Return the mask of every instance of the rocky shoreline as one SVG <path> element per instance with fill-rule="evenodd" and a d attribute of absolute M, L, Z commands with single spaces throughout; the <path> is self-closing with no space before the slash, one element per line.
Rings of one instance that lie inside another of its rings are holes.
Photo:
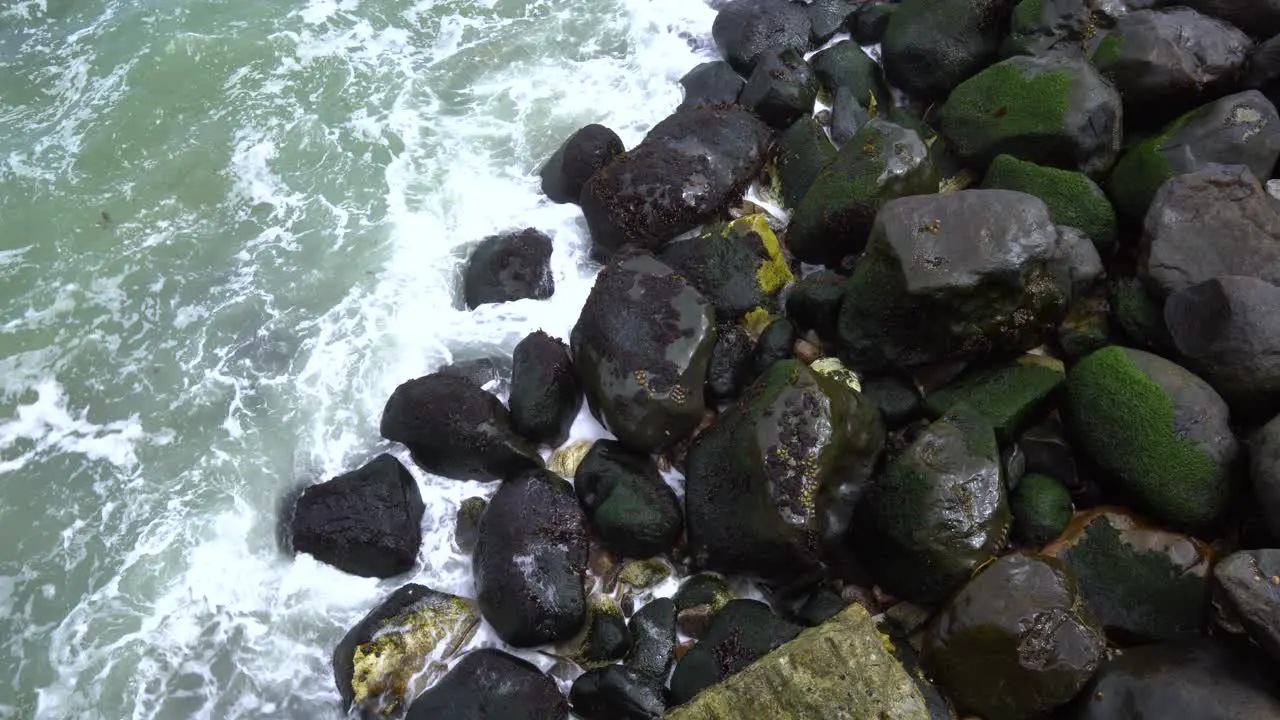
<path fill-rule="evenodd" d="M 720 4 L 711 35 L 722 59 L 689 70 L 683 103 L 630 150 L 609 128 L 590 124 L 569 137 L 540 171 L 548 199 L 580 205 L 601 270 L 569 338 L 529 334 L 509 361 L 457 364 L 402 383 L 387 401 L 379 431 L 432 475 L 494 483 L 492 496 L 468 500 L 458 511 L 456 545 L 473 556 L 474 601 L 406 583 L 352 628 L 332 653 L 338 699 L 352 717 L 533 720 L 774 719 L 1280 718 L 1280 219 L 1280 200 L 1266 192 L 1280 156 L 1280 2 L 1265 0 L 730 0 Z M 408 468 L 386 453 L 349 473 L 292 493 L 281 506 L 284 544 L 353 575 L 391 579 L 411 570 L 421 549 L 424 502 Z M 466 264 L 462 293 L 466 307 L 553 295 L 552 237 L 533 227 L 483 239 Z M 552 674 L 497 648 L 460 652 L 483 619 L 510 648 L 535 648 L 559 658 Z M 566 442 L 583 405 L 616 439 Z M 788 213 L 784 223 L 743 198 L 751 186 Z M 761 598 L 734 597 L 740 579 L 755 581 Z M 674 597 L 654 597 L 654 586 L 678 576 Z"/>

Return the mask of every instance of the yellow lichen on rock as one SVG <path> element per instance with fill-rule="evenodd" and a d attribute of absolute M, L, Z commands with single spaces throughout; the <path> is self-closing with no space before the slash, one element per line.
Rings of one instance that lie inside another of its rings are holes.
<path fill-rule="evenodd" d="M 759 237 L 769 259 L 761 263 L 757 270 L 757 282 L 764 293 L 772 295 L 789 283 L 794 282 L 795 278 L 782 252 L 781 245 L 774 231 L 770 228 L 767 216 L 763 214 L 754 214 L 731 221 L 726 232 L 738 235 L 754 234 Z"/>
<path fill-rule="evenodd" d="M 824 357 L 815 361 L 809 366 L 811 370 L 837 381 L 857 392 L 861 392 L 860 377 L 854 372 L 846 368 L 840 360 L 834 357 Z"/>
<path fill-rule="evenodd" d="M 546 466 L 548 470 L 566 478 L 574 477 L 578 466 L 592 447 L 594 441 L 585 439 L 571 442 L 553 451 L 548 460 Z"/>

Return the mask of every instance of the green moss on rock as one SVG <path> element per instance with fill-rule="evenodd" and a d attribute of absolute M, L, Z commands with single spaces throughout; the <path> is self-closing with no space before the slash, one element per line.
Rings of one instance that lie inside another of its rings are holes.
<path fill-rule="evenodd" d="M 1066 378 L 1062 365 L 1024 360 L 965 375 L 930 394 L 925 399 L 926 410 L 938 418 L 954 406 L 965 404 L 983 416 L 990 424 L 1002 442 L 1011 441 Z"/>
<path fill-rule="evenodd" d="M 1117 163 L 1109 181 L 1107 189 L 1119 211 L 1131 220 L 1139 221 L 1144 217 L 1159 187 L 1175 173 L 1175 167 L 1160 150 L 1178 125 L 1184 121 L 1180 117 L 1168 128 L 1156 135 L 1143 140 L 1126 151 Z"/>
<path fill-rule="evenodd" d="M 982 187 L 1020 191 L 1039 197 L 1047 205 L 1056 224 L 1075 227 L 1087 234 L 1102 255 L 1115 245 L 1117 232 L 1115 211 L 1103 190 L 1083 173 L 1043 166 L 1021 160 L 1010 155 L 998 155 L 988 168 Z"/>
<path fill-rule="evenodd" d="M 1069 492 L 1061 482 L 1049 476 L 1032 473 L 1023 477 L 1011 494 L 1010 501 L 1013 518 L 1013 535 L 1015 540 L 1023 546 L 1039 547 L 1058 537 L 1071 519 L 1073 503 Z"/>

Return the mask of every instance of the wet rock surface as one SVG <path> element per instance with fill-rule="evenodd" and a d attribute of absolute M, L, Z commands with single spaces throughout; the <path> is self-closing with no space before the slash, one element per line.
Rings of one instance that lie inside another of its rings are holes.
<path fill-rule="evenodd" d="M 461 720 L 486 720 L 490 718 L 503 718 L 507 720 L 568 720 L 568 703 L 558 688 L 554 679 L 538 670 L 532 663 L 495 649 L 484 648 L 469 653 L 437 684 L 417 698 L 409 708 L 407 720 L 435 720 L 442 718 Z"/>
<path fill-rule="evenodd" d="M 587 180 L 595 173 L 625 151 L 624 144 L 613 130 L 598 124 L 589 124 L 576 131 L 557 149 L 540 170 L 542 192 L 551 200 L 558 203 L 576 203 Z"/>
<path fill-rule="evenodd" d="M 560 340 L 540 331 L 527 335 L 513 350 L 513 370 L 509 403 L 512 429 L 532 442 L 557 447 L 567 440 L 570 428 L 581 407 L 583 399 L 581 387 L 572 365 L 567 346 Z"/>
<path fill-rule="evenodd" d="M 676 605 L 671 598 L 658 598 L 646 604 L 632 616 L 628 624 L 629 633 L 632 639 L 632 647 L 625 660 L 625 666 L 663 682 L 674 662 L 677 638 L 676 627 Z"/>
<path fill-rule="evenodd" d="M 674 492 L 664 482 L 652 457 L 631 451 L 615 441 L 604 439 L 597 441 L 578 467 L 574 480 L 575 491 L 591 528 L 599 535 L 605 546 L 624 557 L 647 558 L 667 552 L 678 541 L 682 528 L 681 510 Z"/>
<path fill-rule="evenodd" d="M 1009 0 L 985 0 L 981 2 L 966 0 L 904 0 L 890 18 L 884 33 L 881 50 L 886 74 L 890 82 L 914 98 L 925 102 L 943 99 L 959 84 L 998 59 L 1000 45 L 1007 30 L 1013 2 Z"/>
<path fill-rule="evenodd" d="M 684 98 L 678 109 L 690 109 L 701 106 L 712 106 L 736 103 L 746 82 L 727 61 L 720 60 L 700 63 L 679 79 L 684 92 Z"/>
<path fill-rule="evenodd" d="M 1213 571 L 1214 606 L 1219 610 L 1227 626 L 1237 626 L 1274 660 L 1280 659 L 1280 550 L 1274 549 L 1237 551 L 1219 561 Z"/>
<path fill-rule="evenodd" d="M 813 69 L 800 52 L 794 49 L 785 49 L 780 52 L 768 51 L 760 55 L 738 99 L 738 103 L 754 112 L 774 129 L 785 129 L 798 120 L 811 114 L 818 91 L 818 81 Z"/>
<path fill-rule="evenodd" d="M 621 665 L 614 665 L 589 670 L 575 680 L 568 696 L 574 713 L 585 720 L 659 720 L 667 709 L 663 687 L 660 682 Z"/>
<path fill-rule="evenodd" d="M 752 600 L 733 600 L 717 613 L 705 635 L 677 661 L 670 682 L 672 704 L 685 704 L 702 690 L 744 668 L 762 656 L 796 636 L 802 628 L 775 615 L 766 604 Z"/>
<path fill-rule="evenodd" d="M 718 12 L 712 27 L 712 34 L 716 45 L 729 63 L 740 73 L 746 75 L 752 71 L 759 56 L 765 52 L 792 49 L 803 53 L 810 48 L 812 22 L 804 7 L 786 0 L 731 0 Z"/>
<path fill-rule="evenodd" d="M 770 228 L 765 215 L 753 214 L 710 227 L 706 233 L 668 244 L 657 257 L 698 290 L 715 307 L 717 323 L 738 323 L 744 321 L 748 313 L 763 311 L 772 314 L 779 310 L 779 298 L 782 291 L 794 278 L 777 237 Z"/>
<path fill-rule="evenodd" d="M 467 261 L 463 282 L 466 305 L 470 310 L 484 304 L 509 302 L 524 299 L 542 300 L 551 297 L 554 292 L 554 279 L 550 270 L 550 259 L 552 251 L 552 239 L 534 228 L 488 237 L 481 241 Z"/>

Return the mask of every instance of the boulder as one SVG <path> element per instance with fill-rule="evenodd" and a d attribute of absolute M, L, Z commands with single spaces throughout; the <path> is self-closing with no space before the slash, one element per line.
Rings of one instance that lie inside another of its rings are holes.
<path fill-rule="evenodd" d="M 1120 278 L 1113 284 L 1107 297 L 1110 319 L 1129 346 L 1162 354 L 1173 353 L 1173 345 L 1163 315 L 1164 298 L 1153 297 L 1141 281 L 1135 278 Z"/>
<path fill-rule="evenodd" d="M 333 651 L 332 666 L 344 711 L 349 712 L 355 705 L 355 713 L 362 718 L 402 718 L 408 703 L 443 672 L 445 662 L 467 642 L 479 624 L 480 615 L 472 601 L 439 592 L 418 584 L 407 584 L 394 591 L 345 635 Z"/>
<path fill-rule="evenodd" d="M 882 40 L 881 54 L 886 74 L 890 83 L 923 103 L 942 99 L 965 80 L 997 60 L 1000 45 L 1009 27 L 1009 18 L 1014 3 L 1010 0 L 904 0 L 890 18 Z"/>
<path fill-rule="evenodd" d="M 786 315 L 800 331 L 813 331 L 825 343 L 834 342 L 840 307 L 848 278 L 833 271 L 822 270 L 811 273 L 797 282 L 787 294 L 785 309 Z"/>
<path fill-rule="evenodd" d="M 836 91 L 833 101 L 830 130 L 832 140 L 838 145 L 843 145 L 852 139 L 870 120 L 871 116 L 851 89 L 846 87 L 841 87 Z"/>
<path fill-rule="evenodd" d="M 1077 228 L 1086 234 L 1100 253 L 1107 253 L 1115 247 L 1117 238 L 1117 221 L 1114 209 L 1101 187 L 1083 173 L 1039 165 L 1005 154 L 996 156 L 989 166 L 982 184 L 982 188 L 1020 191 L 1037 197 L 1046 203 L 1054 223 Z"/>
<path fill-rule="evenodd" d="M 714 308 L 691 284 L 650 255 L 638 255 L 606 266 L 599 274 L 570 337 L 574 365 L 580 376 L 591 413 L 624 444 L 643 453 L 669 447 L 689 436 L 703 419 L 705 405 L 703 389 L 715 341 Z"/>
<path fill-rule="evenodd" d="M 659 260 L 676 272 L 715 307 L 717 323 L 735 323 L 743 321 L 749 312 L 761 310 L 772 313 L 780 310 L 779 295 L 794 278 L 777 238 L 769 227 L 767 217 L 761 214 L 753 214 L 713 226 L 707 232 L 668 244 L 658 256 Z"/>
<path fill-rule="evenodd" d="M 899 7 L 899 0 L 868 0 L 858 13 L 850 28 L 852 39 L 862 46 L 875 45 L 880 44 L 886 31 L 890 20 Z"/>
<path fill-rule="evenodd" d="M 845 531 L 854 505 L 884 446 L 884 430 L 876 410 L 856 392 L 792 359 L 773 364 L 738 400 L 695 439 L 686 457 L 685 487 L 686 523 L 690 551 L 697 566 L 723 572 L 753 573 L 764 577 L 792 576 L 816 567 L 823 551 L 837 546 Z"/>
<path fill-rule="evenodd" d="M 613 130 L 598 124 L 589 124 L 576 131 L 558 148 L 540 170 L 542 192 L 552 201 L 558 203 L 576 203 L 587 180 L 595 173 L 625 151 L 624 143 Z"/>
<path fill-rule="evenodd" d="M 813 0 L 805 6 L 811 22 L 811 38 L 814 45 L 821 45 L 829 41 L 838 33 L 844 30 L 847 24 L 856 14 L 866 0 Z"/>
<path fill-rule="evenodd" d="M 683 89 L 684 97 L 678 109 L 683 110 L 704 106 L 726 105 L 736 103 L 746 83 L 727 61 L 720 60 L 703 62 L 687 72 L 679 81 Z"/>
<path fill-rule="evenodd" d="M 515 346 L 513 353 L 513 373 L 509 403 L 512 429 L 532 442 L 557 447 L 566 442 L 571 427 L 581 407 L 583 399 L 582 389 L 573 368 L 568 349 L 562 341 L 539 330 L 528 335 Z"/>
<path fill-rule="evenodd" d="M 471 555 L 478 539 L 479 525 L 480 520 L 487 506 L 487 501 L 479 497 L 470 497 L 461 503 L 456 514 L 455 535 L 455 542 L 460 552 L 466 555 Z"/>
<path fill-rule="evenodd" d="M 598 534 L 606 548 L 621 556 L 642 559 L 662 554 L 670 550 L 679 539 L 682 528 L 681 512 L 675 493 L 663 480 L 652 457 L 629 450 L 615 440 L 602 439 L 596 441 L 577 469 L 574 481 L 576 495 L 592 529 Z"/>
<path fill-rule="evenodd" d="M 760 55 L 737 102 L 754 112 L 769 125 L 779 130 L 785 129 L 801 118 L 811 115 L 818 92 L 818 82 L 813 70 L 800 52 L 794 49 L 787 48 L 780 51 L 768 51 Z"/>
<path fill-rule="evenodd" d="M 813 117 L 805 117 L 797 121 L 789 128 L 780 134 L 769 150 L 768 166 L 774 190 L 786 208 L 793 209 L 797 207 L 819 173 L 836 158 L 837 150 L 819 123 Z"/>
<path fill-rule="evenodd" d="M 1042 715 L 1067 702 L 1088 682 L 1102 661 L 1105 644 L 1103 632 L 1078 593 L 1072 573 L 1054 558 L 1012 553 L 985 567 L 957 594 L 931 625 L 923 647 L 922 663 L 961 711 L 981 716 L 985 720 L 1015 720 Z"/>
<path fill-rule="evenodd" d="M 1027 473 L 1010 492 L 1010 506 L 1013 519 L 1012 538 L 1021 546 L 1038 548 L 1058 537 L 1066 527 L 1072 516 L 1072 497 L 1066 486 L 1054 477 L 1036 473 Z"/>
<path fill-rule="evenodd" d="M 1234 90 L 1244 69 L 1252 40 L 1232 25 L 1187 8 L 1179 7 L 1159 10 L 1144 10 L 1128 13 L 1117 21 L 1114 28 L 1094 43 L 1090 59 L 1099 72 L 1113 84 L 1122 98 L 1126 124 L 1131 126 L 1161 124 L 1186 111 Z"/>
<path fill-rule="evenodd" d="M 584 720 L 660 720 L 667 709 L 663 686 L 660 680 L 644 675 L 622 665 L 613 665 L 589 670 L 575 680 L 568 696 L 574 713 Z"/>
<path fill-rule="evenodd" d="M 998 63 L 958 85 L 938 114 L 941 131 L 961 160 L 982 170 L 999 154 L 1008 154 L 1030 162 L 1082 172 L 1090 177 L 1103 177 L 1115 162 L 1121 146 L 1121 100 L 1114 88 L 1085 61 L 1058 56 L 1017 56 Z"/>
<path fill-rule="evenodd" d="M 1221 98 L 1182 115 L 1151 136 L 1131 146 L 1117 162 L 1107 187 L 1118 211 L 1135 222 L 1146 217 L 1155 197 L 1166 181 L 1174 176 L 1206 169 L 1210 164 L 1246 165 L 1256 178 L 1268 178 L 1280 154 L 1280 118 L 1274 105 L 1256 90 L 1248 90 Z"/>
<path fill-rule="evenodd" d="M 626 621 L 619 606 L 611 596 L 594 594 L 589 598 L 586 620 L 578 634 L 569 644 L 569 657 L 578 665 L 584 668 L 592 668 L 606 666 L 622 659 L 630 650 L 632 641 Z"/>
<path fill-rule="evenodd" d="M 1268 40 L 1255 45 L 1250 52 L 1242 85 L 1245 89 L 1255 89 L 1261 92 L 1274 104 L 1280 101 L 1280 34 Z"/>
<path fill-rule="evenodd" d="M 1135 509 L 1159 523 L 1177 529 L 1199 530 L 1213 526 L 1230 507 L 1229 470 L 1238 453 L 1238 444 L 1229 425 L 1228 408 L 1220 396 L 1203 380 L 1172 362 L 1140 350 L 1112 346 L 1093 353 L 1076 364 L 1067 375 L 1064 418 L 1078 450 L 1100 470 L 1106 482 L 1129 499 Z"/>
<path fill-rule="evenodd" d="M 734 598 L 724 576 L 716 572 L 704 571 L 686 578 L 679 587 L 672 599 L 677 616 L 677 624 L 682 633 L 698 639 L 703 636 L 712 618 Z"/>
<path fill-rule="evenodd" d="M 705 635 L 678 660 L 670 680 L 670 697 L 672 704 L 679 705 L 690 701 L 701 691 L 741 670 L 769 652 L 795 637 L 803 628 L 776 616 L 767 604 L 753 600 L 733 600 L 717 613 Z"/>
<path fill-rule="evenodd" d="M 738 720 L 742 718 L 765 718 L 783 720 L 889 718 L 896 720 L 931 720 L 936 717 L 911 676 L 886 647 L 888 639 L 881 635 L 865 609 L 855 603 L 821 625 L 808 629 L 726 680 L 698 694 L 691 702 L 671 711 L 668 720 Z"/>
<path fill-rule="evenodd" d="M 485 619 L 503 641 L 517 648 L 571 639 L 586 621 L 586 598 L 583 586 L 588 550 L 585 520 L 568 481 L 541 470 L 527 472 L 501 484 L 481 519 L 473 560 L 473 576 L 478 604 Z"/>
<path fill-rule="evenodd" d="M 1027 194 L 1002 190 L 962 190 L 946 194 L 903 198 L 887 202 L 876 218 L 864 256 L 847 285 L 838 323 L 839 355 L 850 368 L 870 374 L 933 363 L 1005 355 L 1029 349 L 1043 342 L 1065 315 L 1072 290 L 1071 259 L 1076 238 L 1060 232 L 1052 222 L 1046 204 Z"/>
<path fill-rule="evenodd" d="M 879 584 L 893 596 L 921 604 L 932 604 L 943 600 L 963 584 L 977 568 L 994 557 L 1007 538 L 1011 521 L 1007 492 L 1001 474 L 1000 456 L 994 433 L 984 418 L 965 406 L 960 406 L 922 430 L 900 456 L 892 459 L 858 506 L 852 529 L 856 554 Z"/>
<path fill-rule="evenodd" d="M 894 105 L 884 77 L 883 70 L 857 43 L 850 41 L 840 41 L 814 54 L 810 61 L 821 88 L 830 97 L 834 97 L 841 88 L 848 90 L 863 108 L 867 108 L 873 105 L 886 110 Z"/>
<path fill-rule="evenodd" d="M 551 297 L 554 292 L 554 280 L 550 268 L 553 241 L 545 234 L 535 229 L 525 229 L 521 231 L 487 237 L 480 242 L 467 261 L 463 281 L 465 302 L 468 309 L 474 309 L 482 304 L 499 303 L 525 299 L 541 300 Z"/>
<path fill-rule="evenodd" d="M 1240 550 L 1224 558 L 1215 565 L 1213 572 L 1213 589 L 1214 605 L 1221 613 L 1223 623 L 1233 630 L 1237 627 L 1256 643 L 1275 661 L 1280 659 L 1280 579 L 1280 549 Z"/>
<path fill-rule="evenodd" d="M 392 455 L 382 454 L 361 467 L 320 484 L 305 488 L 297 498 L 288 523 L 292 548 L 348 573 L 364 577 L 389 578 L 413 569 L 421 543 L 421 523 L 425 507 L 416 482 L 408 470 Z"/>
<path fill-rule="evenodd" d="M 1280 0 L 1176 0 L 1177 4 L 1187 6 L 1207 15 L 1223 20 L 1257 38 L 1268 38 L 1280 34 Z"/>
<path fill-rule="evenodd" d="M 839 150 L 834 160 L 817 175 L 795 211 L 788 227 L 787 244 L 795 257 L 805 262 L 849 269 L 866 244 L 868 234 L 880 208 L 893 198 L 938 192 L 938 175 L 927 145 L 916 132 L 877 118 L 871 120 Z"/>
<path fill-rule="evenodd" d="M 675 659 L 677 641 L 675 604 L 671 598 L 656 598 L 646 604 L 630 618 L 628 628 L 632 641 L 632 647 L 625 660 L 625 665 L 635 671 L 653 677 L 660 682 L 664 681 Z"/>
<path fill-rule="evenodd" d="M 902 428 L 920 417 L 922 413 L 922 397 L 914 383 L 910 379 L 897 374 L 889 374 L 865 380 L 862 384 L 862 392 L 865 398 L 879 409 L 887 427 L 891 430 Z"/>
<path fill-rule="evenodd" d="M 751 73 L 759 56 L 766 52 L 792 49 L 802 53 L 809 49 L 812 29 L 812 22 L 804 7 L 785 0 L 729 0 L 719 11 L 713 23 L 712 34 L 717 47 L 734 69 L 744 76 Z"/>
<path fill-rule="evenodd" d="M 952 408 L 964 404 L 979 413 L 995 431 L 997 439 L 1003 443 L 1010 443 L 1045 406 L 1048 401 L 1065 379 L 1065 371 L 1061 362 L 1039 355 L 1025 355 L 1015 361 L 992 366 L 965 374 L 925 397 L 925 408 L 934 418 L 942 416 Z"/>
<path fill-rule="evenodd" d="M 1276 417 L 1254 433 L 1249 440 L 1249 472 L 1253 496 L 1271 539 L 1280 541 L 1280 416 Z"/>
<path fill-rule="evenodd" d="M 397 387 L 385 405 L 380 425 L 380 433 L 385 439 L 404 444 L 412 452 L 414 460 L 428 472 L 447 478 L 486 481 L 501 480 L 528 469 L 543 467 L 543 462 L 535 447 L 511 428 L 508 412 L 497 397 L 462 378 L 435 373 L 402 383 Z"/>
<path fill-rule="evenodd" d="M 1101 502 L 1101 494 L 1088 472 L 1083 471 L 1074 449 L 1069 442 L 1059 412 L 1054 412 L 1043 421 L 1024 432 L 1017 440 L 1017 448 L 1023 459 L 1027 476 L 1042 474 L 1061 482 L 1071 495 L 1071 501 L 1078 509 L 1095 506 Z M 1065 517 L 1062 523 L 1064 527 L 1069 517 Z"/>
<path fill-rule="evenodd" d="M 484 648 L 469 653 L 437 684 L 417 698 L 409 708 L 407 720 L 488 720 L 495 717 L 504 720 L 568 720 L 568 705 L 554 679 L 543 673 L 532 663 L 496 649 Z"/>
<path fill-rule="evenodd" d="M 1151 293 L 1161 298 L 1221 276 L 1234 275 L 1260 278 L 1270 284 L 1280 284 L 1280 201 L 1269 195 L 1247 167 L 1236 166 L 1211 166 L 1171 178 L 1157 192 L 1148 213 L 1141 241 L 1138 273 Z"/>
<path fill-rule="evenodd" d="M 1095 6 L 1103 4 L 1088 2 L 1084 0 L 1020 0 L 1012 12 L 1009 35 L 1004 42 L 1000 52 L 1006 57 L 1020 55 L 1064 55 L 1074 57 L 1082 57 L 1085 41 L 1098 31 L 1100 24 L 1104 29 L 1110 27 L 1112 18 L 1096 18 L 1101 14 Z"/>
<path fill-rule="evenodd" d="M 794 325 L 784 316 L 771 321 L 761 333 L 753 351 L 750 368 L 752 380 L 767 372 L 775 363 L 790 359 L 793 355 L 797 332 Z"/>
<path fill-rule="evenodd" d="M 717 342 L 709 365 L 707 385 L 707 394 L 712 401 L 723 402 L 736 398 L 751 380 L 751 362 L 754 354 L 755 342 L 748 331 L 739 324 L 722 324 L 717 327 Z"/>
<path fill-rule="evenodd" d="M 711 220 L 739 198 L 761 169 L 772 131 L 750 111 L 735 107 L 702 107 L 680 110 L 658 123 L 638 145 L 590 177 L 579 199 L 593 243 L 598 252 L 608 254 L 628 244 L 654 251 L 681 234 Z"/>

